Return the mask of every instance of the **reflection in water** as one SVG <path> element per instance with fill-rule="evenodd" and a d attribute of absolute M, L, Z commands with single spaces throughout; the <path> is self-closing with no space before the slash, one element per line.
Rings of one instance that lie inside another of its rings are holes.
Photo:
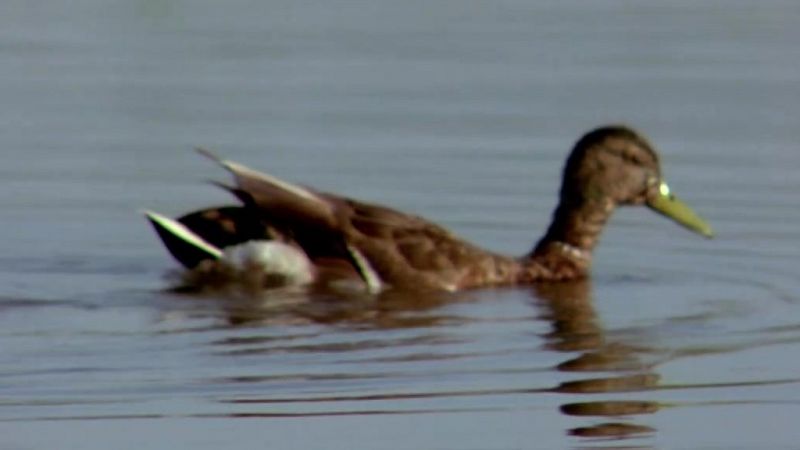
<path fill-rule="evenodd" d="M 432 292 L 387 292 L 377 296 L 342 295 L 323 292 L 272 291 L 253 296 L 220 291 L 174 297 L 179 311 L 204 319 L 212 318 L 211 339 L 204 341 L 213 367 L 196 383 L 213 393 L 213 404 L 191 415 L 199 417 L 305 417 L 467 413 L 537 408 L 550 399 L 570 399 L 546 408 L 571 419 L 565 434 L 587 439 L 631 439 L 649 436 L 657 431 L 643 420 L 658 412 L 664 403 L 643 398 L 645 392 L 704 387 L 724 387 L 723 383 L 663 386 L 652 357 L 663 352 L 638 339 L 609 337 L 594 311 L 590 281 L 540 284 L 530 289 L 488 290 L 455 294 Z M 530 346 L 531 330 L 541 326 L 535 333 L 544 340 Z M 186 321 L 178 321 L 178 333 L 185 331 Z M 554 386 L 552 379 L 569 379 Z M 533 308 L 524 300 L 533 299 Z"/>
<path fill-rule="evenodd" d="M 241 384 L 288 382 L 299 378 L 321 384 L 326 382 L 373 383 L 378 380 L 391 381 L 404 377 L 431 376 L 430 369 L 420 375 L 387 370 L 386 365 L 433 361 L 440 365 L 448 359 L 475 357 L 477 353 L 454 353 L 449 349 L 460 341 L 446 330 L 450 327 L 469 327 L 486 318 L 470 318 L 447 313 L 449 305 L 470 300 L 469 294 L 387 292 L 377 296 L 343 296 L 320 292 L 300 292 L 266 293 L 263 298 L 237 295 L 212 295 L 211 299 L 231 327 L 259 326 L 267 324 L 323 325 L 323 333 L 332 325 L 349 329 L 344 339 L 322 342 L 316 339 L 307 344 L 307 336 L 263 335 L 224 338 L 213 343 L 218 352 L 229 356 L 268 355 L 279 353 L 317 355 L 331 355 L 339 365 L 344 355 L 357 363 L 356 372 L 310 374 L 304 373 L 222 377 L 214 382 Z M 576 282 L 539 284 L 532 291 L 539 317 L 532 317 L 550 323 L 552 331 L 543 334 L 545 349 L 570 355 L 570 359 L 555 365 L 558 372 L 615 374 L 567 381 L 553 388 L 535 389 L 528 387 L 453 390 L 439 389 L 404 392 L 388 390 L 307 395 L 249 396 L 218 399 L 220 403 L 231 405 L 297 405 L 318 410 L 303 409 L 283 414 L 310 415 L 367 414 L 394 412 L 415 413 L 453 411 L 427 405 L 423 408 L 404 407 L 402 402 L 470 397 L 552 393 L 567 394 L 599 394 L 635 392 L 656 389 L 661 378 L 639 356 L 648 354 L 648 349 L 608 340 L 593 308 L 590 280 Z M 614 420 L 573 427 L 566 433 L 583 437 L 619 438 L 654 433 L 654 428 L 624 420 L 658 411 L 660 405 L 652 400 L 608 400 L 564 403 L 560 407 L 561 413 L 578 418 L 619 418 Z M 324 408 L 321 404 L 360 405 L 350 410 Z M 379 333 L 360 339 L 352 330 L 373 330 Z M 408 336 L 386 335 L 386 330 L 411 330 Z M 465 376 L 464 372 L 442 372 L 439 376 Z M 423 352 L 407 352 L 402 349 L 413 347 L 425 348 Z M 369 373 L 368 364 L 379 364 L 377 372 Z M 380 408 L 364 407 L 368 403 L 380 404 Z M 507 368 L 492 368 L 493 373 L 498 374 Z M 526 323 L 530 326 L 530 318 L 519 318 Z M 370 353 L 369 357 L 348 356 Z M 478 410 L 474 404 L 466 410 Z"/>
<path fill-rule="evenodd" d="M 549 283 L 535 286 L 535 293 L 547 319 L 552 323 L 553 331 L 545 336 L 547 340 L 546 347 L 559 352 L 582 352 L 577 356 L 559 364 L 556 369 L 566 372 L 613 372 L 621 374 L 613 377 L 591 378 L 566 382 L 555 388 L 553 392 L 573 394 L 621 393 L 652 389 L 658 384 L 660 377 L 638 359 L 637 355 L 643 350 L 621 343 L 608 342 L 594 310 L 590 297 L 591 283 L 588 279 L 572 283 Z M 659 404 L 653 401 L 603 400 L 562 404 L 560 410 L 565 415 L 583 417 L 628 417 L 658 412 Z M 577 427 L 568 430 L 568 434 L 584 437 L 621 437 L 651 433 L 656 431 L 651 427 L 625 422 L 605 422 Z"/>
<path fill-rule="evenodd" d="M 230 326 L 281 324 L 345 324 L 352 327 L 364 326 L 381 329 L 429 327 L 459 318 L 440 313 L 436 309 L 456 299 L 460 302 L 470 300 L 468 296 L 439 292 L 418 292 L 411 294 L 404 292 L 388 291 L 377 295 L 355 294 L 344 296 L 340 293 L 324 292 L 310 292 L 305 289 L 287 289 L 256 292 L 244 292 L 227 290 L 207 291 L 198 294 L 211 301 L 214 312 L 221 312 Z M 191 292 L 186 301 L 197 301 L 197 292 Z"/>

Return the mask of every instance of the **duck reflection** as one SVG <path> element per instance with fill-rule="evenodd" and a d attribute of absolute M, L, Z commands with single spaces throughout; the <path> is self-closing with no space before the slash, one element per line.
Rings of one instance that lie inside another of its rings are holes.
<path fill-rule="evenodd" d="M 584 378 L 572 379 L 554 387 L 541 389 L 499 388 L 482 390 L 418 392 L 408 395 L 402 394 L 333 396 L 336 401 L 415 400 L 428 398 L 556 393 L 569 395 L 570 400 L 582 395 L 621 394 L 655 389 L 659 383 L 659 375 L 652 370 L 652 363 L 645 360 L 651 352 L 647 348 L 609 339 L 598 318 L 593 306 L 590 280 L 582 280 L 578 282 L 537 284 L 530 293 L 539 319 L 546 321 L 553 329 L 543 335 L 545 349 L 568 354 L 570 358 L 555 366 L 556 371 L 586 374 Z M 207 307 L 196 312 L 207 317 L 211 315 L 225 321 L 227 327 L 312 324 L 356 329 L 387 330 L 405 328 L 445 329 L 452 324 L 468 324 L 476 318 L 461 316 L 446 306 L 467 301 L 490 301 L 491 292 L 462 293 L 387 291 L 377 295 L 350 295 L 321 291 L 272 291 L 260 293 L 224 290 L 201 293 Z M 659 402 L 644 400 L 602 399 L 562 403 L 559 409 L 562 414 L 576 418 L 580 424 L 567 430 L 567 434 L 590 438 L 626 438 L 654 433 L 653 427 L 635 423 L 636 417 L 656 413 L 659 409 Z M 239 354 L 241 338 L 237 337 L 231 340 L 215 341 L 215 345 L 231 346 L 230 355 Z M 249 404 L 300 401 L 288 398 L 272 399 L 246 399 Z M 423 338 L 415 337 L 413 343 L 441 340 L 441 336 L 433 332 Z M 253 377 L 236 377 L 225 380 L 229 382 L 253 381 Z M 248 345 L 263 339 L 274 340 L 274 336 L 249 338 Z M 194 291 L 188 303 L 198 306 L 198 293 Z M 330 348 L 331 343 L 314 346 L 314 351 Z M 395 340 L 381 345 L 400 345 Z M 326 396 L 315 401 L 330 401 Z M 336 344 L 351 348 L 352 344 Z M 260 351 L 248 348 L 248 352 Z M 261 351 L 270 352 L 271 347 Z M 594 421 L 585 425 L 586 420 Z"/>
<path fill-rule="evenodd" d="M 544 317 L 551 322 L 553 330 L 545 336 L 547 348 L 554 351 L 579 354 L 559 364 L 556 369 L 563 372 L 606 373 L 613 372 L 614 376 L 581 379 L 565 382 L 556 387 L 551 391 L 566 394 L 599 394 L 631 392 L 652 389 L 657 386 L 660 378 L 648 365 L 640 360 L 639 355 L 646 350 L 623 343 L 609 341 L 598 319 L 591 300 L 591 282 L 587 279 L 569 283 L 548 283 L 536 285 L 534 289 L 535 300 Z M 600 400 L 566 403 L 560 407 L 562 414 L 578 417 L 605 418 L 630 418 L 641 415 L 655 413 L 659 408 L 659 404 L 653 401 L 629 400 Z M 625 421 L 604 422 L 568 429 L 568 434 L 584 437 L 626 437 L 655 432 L 654 428 Z"/>
<path fill-rule="evenodd" d="M 346 296 L 337 291 L 297 288 L 263 290 L 243 288 L 240 284 L 201 289 L 180 287 L 171 291 L 186 298 L 188 305 L 199 308 L 197 312 L 202 315 L 219 317 L 232 327 L 242 326 L 319 324 L 324 325 L 344 325 L 357 328 L 361 326 L 380 329 L 430 327 L 460 319 L 443 313 L 440 307 L 457 300 L 462 302 L 470 297 L 443 292 L 416 292 L 411 295 L 407 292 L 389 290 L 378 294 L 354 292 Z M 205 298 L 211 302 L 205 309 L 197 298 Z"/>

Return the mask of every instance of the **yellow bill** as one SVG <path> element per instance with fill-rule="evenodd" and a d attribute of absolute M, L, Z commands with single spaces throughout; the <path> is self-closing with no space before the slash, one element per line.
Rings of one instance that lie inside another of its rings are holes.
<path fill-rule="evenodd" d="M 691 208 L 672 194 L 668 185 L 662 181 L 657 195 L 653 196 L 647 200 L 647 204 L 650 208 L 663 215 L 675 221 L 681 225 L 708 238 L 714 237 L 714 233 L 710 225 L 696 214 Z"/>

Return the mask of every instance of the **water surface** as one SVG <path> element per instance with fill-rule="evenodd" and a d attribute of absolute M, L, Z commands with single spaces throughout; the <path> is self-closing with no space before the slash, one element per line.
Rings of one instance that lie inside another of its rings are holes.
<path fill-rule="evenodd" d="M 795 448 L 798 441 L 800 318 L 798 227 L 800 83 L 799 6 L 789 1 L 663 2 L 378 2 L 332 6 L 325 2 L 83 1 L 69 3 L 6 1 L 0 8 L 0 122 L 3 162 L 0 171 L 0 224 L 5 231 L 0 259 L 0 447 L 15 449 L 81 448 L 482 449 L 553 448 Z M 623 121 L 643 130 L 660 150 L 672 188 L 714 224 L 719 239 L 704 241 L 646 210 L 624 209 L 615 215 L 598 249 L 592 279 L 582 283 L 482 290 L 446 295 L 386 294 L 377 299 L 266 295 L 251 299 L 173 294 L 169 274 L 176 267 L 136 210 L 145 206 L 171 215 L 230 199 L 203 181 L 226 176 L 190 150 L 199 145 L 280 176 L 424 215 L 491 249 L 517 254 L 526 251 L 544 230 L 555 202 L 562 162 L 575 139 L 593 126 Z"/>

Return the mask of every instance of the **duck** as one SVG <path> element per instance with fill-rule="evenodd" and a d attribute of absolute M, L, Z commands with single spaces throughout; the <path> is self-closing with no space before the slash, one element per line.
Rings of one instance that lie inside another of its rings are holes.
<path fill-rule="evenodd" d="M 235 196 L 240 204 L 205 208 L 174 219 L 149 210 L 143 211 L 170 254 L 187 269 L 206 274 L 258 274 L 258 284 L 332 285 L 340 282 L 359 286 L 370 293 L 391 289 L 454 291 L 494 286 L 523 285 L 545 282 L 567 282 L 588 277 L 591 267 L 592 253 L 606 224 L 618 206 L 645 206 L 708 239 L 715 235 L 710 225 L 674 194 L 661 173 L 658 153 L 645 137 L 626 125 L 607 125 L 588 131 L 575 144 L 564 165 L 558 203 L 545 234 L 522 256 L 510 256 L 483 249 L 427 219 L 378 204 L 366 202 L 296 184 L 219 157 L 204 149 L 197 150 L 231 173 L 234 184 L 215 183 Z"/>

